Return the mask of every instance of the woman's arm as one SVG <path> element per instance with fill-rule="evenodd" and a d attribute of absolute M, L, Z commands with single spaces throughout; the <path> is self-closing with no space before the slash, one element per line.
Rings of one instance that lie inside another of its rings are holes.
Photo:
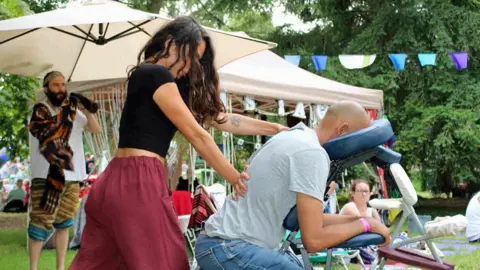
<path fill-rule="evenodd" d="M 277 123 L 273 123 L 265 121 L 259 120 L 244 116 L 236 114 L 228 113 L 221 113 L 218 118 L 221 119 L 226 117 L 226 121 L 224 123 L 220 124 L 215 121 L 212 121 L 211 125 L 215 128 L 219 130 L 241 135 L 273 135 L 278 133 L 281 131 L 286 130 L 289 128 L 284 126 Z"/>
<path fill-rule="evenodd" d="M 207 162 L 224 178 L 235 187 L 236 192 L 243 196 L 246 188 L 242 181 L 241 177 L 249 177 L 245 174 L 240 174 L 226 159 L 217 146 L 214 140 L 207 131 L 202 128 L 196 121 L 192 114 L 184 102 L 175 83 L 166 83 L 159 87 L 154 93 L 153 98 L 156 103 L 162 111 Z"/>

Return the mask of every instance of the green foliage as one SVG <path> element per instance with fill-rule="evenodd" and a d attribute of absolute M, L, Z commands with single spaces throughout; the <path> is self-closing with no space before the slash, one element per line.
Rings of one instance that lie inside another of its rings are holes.
<path fill-rule="evenodd" d="M 39 13 L 54 10 L 58 8 L 63 7 L 70 0 L 24 0 L 24 1 L 30 8 L 34 13 Z"/>
<path fill-rule="evenodd" d="M 0 3 L 0 20 L 3 20 L 12 18 L 25 15 L 31 13 L 31 12 L 25 2 L 18 0 L 2 0 Z"/>
<path fill-rule="evenodd" d="M 2 119 L 0 126 L 0 148 L 5 147 L 9 148 L 10 156 L 20 155 L 24 158 L 28 156 L 28 132 L 27 125 L 30 112 L 29 103 L 32 100 L 34 92 L 32 89 L 38 88 L 39 85 L 36 79 L 31 79 L 14 75 L 2 74 L 0 77 L 0 102 L 3 106 L 0 106 L 0 119 Z"/>
<path fill-rule="evenodd" d="M 33 96 L 34 92 L 33 90 L 36 85 L 36 80 L 13 75 L 4 74 L 0 74 L 0 104 L 3 104 L 0 107 L 0 148 L 5 147 L 9 150 L 10 156 L 20 155 L 25 158 L 28 154 L 28 139 L 27 120 L 29 109 L 28 102 Z M 26 15 L 32 12 L 24 2 L 17 0 L 5 0 L 0 3 L 0 20 Z"/>
<path fill-rule="evenodd" d="M 420 175 L 425 178 L 425 186 L 445 192 L 456 183 L 478 181 L 479 141 L 480 84 L 478 80 L 479 74 L 480 20 L 479 5 L 468 1 L 359 1 L 355 0 L 339 1 L 312 1 L 292 0 L 286 3 L 287 10 L 299 14 L 304 21 L 320 21 L 319 26 L 308 33 L 296 33 L 280 28 L 272 34 L 270 39 L 279 43 L 276 52 L 280 54 L 302 54 L 301 67 L 314 71 L 310 56 L 314 54 L 324 54 L 329 55 L 327 70 L 320 73 L 322 76 L 353 85 L 384 90 L 385 113 L 389 116 L 398 138 L 394 148 L 403 154 L 403 164 L 408 168 L 415 164 L 424 170 Z M 340 54 L 371 54 L 378 54 L 374 65 L 361 70 L 347 70 L 340 65 L 336 56 Z M 457 71 L 447 53 L 454 51 L 465 51 L 469 53 L 469 66 L 467 70 Z M 408 55 L 406 69 L 402 71 L 395 71 L 388 57 L 388 53 L 404 53 Z M 420 67 L 416 54 L 422 52 L 438 52 L 436 67 Z"/>

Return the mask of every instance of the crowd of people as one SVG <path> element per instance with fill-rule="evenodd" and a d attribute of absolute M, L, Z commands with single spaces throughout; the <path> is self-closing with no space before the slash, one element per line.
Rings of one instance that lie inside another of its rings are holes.
<path fill-rule="evenodd" d="M 28 204 L 28 193 L 30 182 L 29 183 L 30 175 L 30 165 L 29 160 L 26 159 L 22 161 L 20 157 L 16 157 L 14 161 L 6 161 L 0 168 L 1 189 L 0 192 L 0 211 L 7 212 L 25 212 Z"/>

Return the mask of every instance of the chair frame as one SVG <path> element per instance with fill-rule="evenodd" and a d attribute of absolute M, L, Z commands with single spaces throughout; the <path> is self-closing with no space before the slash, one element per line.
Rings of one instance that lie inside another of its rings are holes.
<path fill-rule="evenodd" d="M 411 238 L 394 243 L 393 241 L 389 244 L 388 248 L 396 249 L 405 246 L 409 244 L 416 243 L 421 241 L 425 241 L 432 255 L 427 257 L 432 257 L 433 255 L 433 260 L 440 264 L 444 264 L 437 252 L 438 249 L 432 241 L 435 237 L 428 236 L 425 229 L 417 215 L 413 206 L 413 205 L 407 205 L 403 199 L 404 195 L 401 189 L 402 198 L 397 199 L 400 203 L 400 210 L 402 210 L 402 214 L 396 226 L 395 230 L 392 235 L 392 239 L 396 236 L 400 235 L 402 227 L 410 216 L 413 220 L 414 224 L 419 228 L 420 232 L 420 236 L 413 237 Z M 386 258 L 382 257 L 379 260 L 379 269 L 383 269 L 386 263 Z M 384 171 L 390 175 L 397 184 L 397 179 L 393 176 L 389 167 Z M 382 210 L 395 210 L 399 208 L 386 208 Z M 372 267 L 376 267 L 376 262 L 372 264 Z M 379 199 L 380 201 L 383 199 Z"/>
<path fill-rule="evenodd" d="M 369 160 L 376 166 L 380 167 L 384 169 L 388 169 L 389 163 L 387 163 L 377 156 L 382 150 L 381 147 L 376 147 L 362 152 L 340 160 L 335 160 L 331 162 L 329 175 L 327 179 L 327 187 L 333 179 L 346 169 L 353 166 Z M 313 268 L 312 264 L 310 263 L 308 253 L 305 248 L 301 239 L 296 239 L 295 237 L 299 229 L 298 225 L 294 230 L 291 230 L 291 232 L 280 248 L 278 253 L 284 254 L 290 245 L 294 245 L 300 250 L 303 264 L 305 270 L 312 270 Z M 327 249 L 327 253 L 326 270 L 331 269 L 333 253 L 333 249 L 337 247 L 332 247 Z"/>

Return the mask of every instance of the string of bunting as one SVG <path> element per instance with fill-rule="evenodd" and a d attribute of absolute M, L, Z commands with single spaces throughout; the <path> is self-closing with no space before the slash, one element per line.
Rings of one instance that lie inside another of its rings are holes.
<path fill-rule="evenodd" d="M 253 98 L 249 97 L 246 98 L 247 101 L 237 97 L 235 97 L 235 100 L 239 102 L 245 107 L 246 111 L 253 111 L 258 114 L 269 116 L 284 116 L 292 114 L 294 114 L 295 111 L 290 111 L 281 113 L 281 114 L 269 112 L 259 109 L 256 107 L 255 102 Z M 222 92 L 221 95 L 222 100 L 223 100 L 222 95 L 226 92 Z M 283 101 L 281 101 L 282 103 L 283 105 Z"/>
<path fill-rule="evenodd" d="M 339 55 L 339 60 L 343 67 L 347 69 L 359 69 L 367 67 L 373 64 L 376 58 L 375 54 L 370 55 Z M 460 70 L 468 68 L 468 52 L 450 52 L 449 55 L 454 64 L 456 69 Z M 392 63 L 395 70 L 405 70 L 405 65 L 408 55 L 403 53 L 396 53 L 394 54 L 388 54 L 389 58 Z M 435 53 L 419 53 L 417 55 L 419 62 L 422 67 L 427 66 L 435 66 L 437 54 Z M 312 55 L 311 58 L 317 72 L 318 71 L 326 70 L 327 64 L 328 56 L 324 55 Z M 301 58 L 301 55 L 285 55 L 284 59 L 294 65 L 299 66 Z"/>

